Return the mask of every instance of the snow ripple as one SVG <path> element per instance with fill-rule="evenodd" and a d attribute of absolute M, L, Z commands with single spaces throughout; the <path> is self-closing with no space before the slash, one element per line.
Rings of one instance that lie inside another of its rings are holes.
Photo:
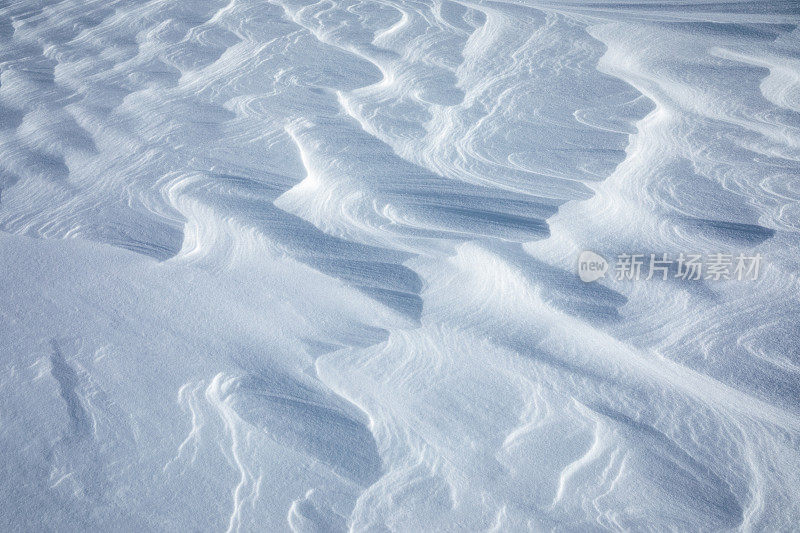
<path fill-rule="evenodd" d="M 800 315 L 800 71 L 796 7 L 792 1 L 702 3 L 668 2 L 381 0 L 20 1 L 0 5 L 0 249 L 6 269 L 0 320 L 0 373 L 3 529 L 270 530 L 791 529 L 800 521 L 800 344 L 797 337 Z M 766 261 L 755 281 L 579 281 L 574 262 L 583 249 L 611 258 L 621 253 L 760 253 Z"/>

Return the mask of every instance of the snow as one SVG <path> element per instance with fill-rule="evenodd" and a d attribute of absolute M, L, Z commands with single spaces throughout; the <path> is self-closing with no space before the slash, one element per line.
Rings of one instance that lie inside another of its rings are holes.
<path fill-rule="evenodd" d="M 453 531 L 596 530 L 787 530 L 800 523 L 800 64 L 795 2 L 698 2 L 281 0 L 19 1 L 0 5 L 0 258 L 4 266 L 0 311 L 0 519 L 1 530 Z M 585 250 L 610 260 L 619 254 L 739 253 L 764 257 L 756 280 L 618 280 L 612 275 L 584 284 L 575 264 Z"/>

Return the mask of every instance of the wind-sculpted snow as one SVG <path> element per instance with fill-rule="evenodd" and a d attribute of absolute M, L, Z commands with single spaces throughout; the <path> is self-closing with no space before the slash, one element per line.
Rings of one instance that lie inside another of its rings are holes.
<path fill-rule="evenodd" d="M 800 36 L 796 2 L 405 1 L 364 0 L 12 1 L 0 5 L 0 247 L 4 270 L 0 324 L 1 530 L 453 531 L 458 530 L 792 530 L 800 521 Z M 584 249 L 611 260 L 620 254 L 743 254 L 764 257 L 757 279 L 684 279 L 672 268 L 668 280 L 579 279 L 575 262 Z"/>

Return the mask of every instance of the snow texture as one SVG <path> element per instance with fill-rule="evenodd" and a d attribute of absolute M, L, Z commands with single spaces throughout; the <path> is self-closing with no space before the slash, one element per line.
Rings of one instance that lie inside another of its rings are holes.
<path fill-rule="evenodd" d="M 791 530 L 800 524 L 800 21 L 797 1 L 381 0 L 0 0 L 0 453 L 0 531 L 394 531 Z M 622 253 L 739 253 L 764 257 L 757 280 L 579 280 L 575 261 L 585 249 L 608 259 Z"/>

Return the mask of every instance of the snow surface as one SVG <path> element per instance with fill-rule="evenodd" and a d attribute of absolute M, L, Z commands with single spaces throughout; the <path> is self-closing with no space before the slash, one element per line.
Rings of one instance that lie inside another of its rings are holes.
<path fill-rule="evenodd" d="M 0 530 L 420 531 L 425 530 L 790 530 L 800 523 L 800 40 L 797 1 L 666 2 L 405 0 L 7 0 L 0 3 L 0 251 L 3 267 L 0 316 Z M 758 281 L 579 281 L 574 266 L 582 249 L 610 257 L 620 253 L 741 252 L 765 257 Z"/>

